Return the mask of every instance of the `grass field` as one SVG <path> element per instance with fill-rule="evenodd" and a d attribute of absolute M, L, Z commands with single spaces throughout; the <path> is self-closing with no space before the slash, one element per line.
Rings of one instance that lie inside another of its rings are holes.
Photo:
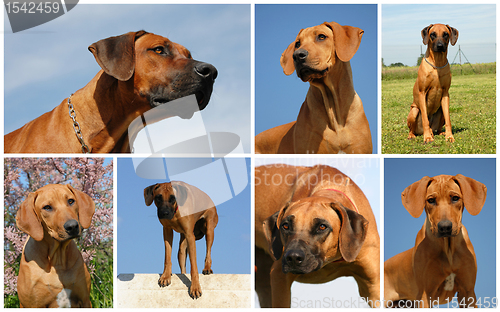
<path fill-rule="evenodd" d="M 478 64 L 478 67 L 474 67 L 476 73 L 460 74 L 460 66 L 452 66 L 453 77 L 450 92 L 450 115 L 453 135 L 455 139 L 454 143 L 446 142 L 444 135 L 435 136 L 435 142 L 424 144 L 422 135 L 412 140 L 407 140 L 408 130 L 406 121 L 413 98 L 412 92 L 416 77 L 416 68 L 397 68 L 391 72 L 386 71 L 382 83 L 382 153 L 389 154 L 491 154 L 496 152 L 496 84 L 495 63 L 490 64 Z M 463 65 L 462 73 L 467 65 Z"/>

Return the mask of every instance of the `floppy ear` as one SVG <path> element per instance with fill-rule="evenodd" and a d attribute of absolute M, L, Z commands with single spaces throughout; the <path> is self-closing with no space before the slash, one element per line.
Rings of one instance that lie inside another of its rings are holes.
<path fill-rule="evenodd" d="M 409 186 L 402 192 L 401 197 L 403 205 L 406 209 L 414 218 L 418 218 L 422 213 L 424 209 L 425 205 L 425 197 L 428 185 L 432 178 L 425 176 L 420 180 L 414 183 Z"/>
<path fill-rule="evenodd" d="M 291 75 L 295 70 L 295 68 L 293 58 L 293 54 L 295 49 L 296 39 L 292 42 L 282 54 L 280 59 L 280 63 L 282 67 L 285 74 L 287 75 Z M 297 36 L 297 39 L 298 37 L 302 31 L 302 28 Z"/>
<path fill-rule="evenodd" d="M 132 77 L 135 67 L 135 40 L 146 33 L 145 31 L 140 31 L 136 32 L 130 32 L 123 35 L 106 38 L 94 43 L 88 47 L 89 51 L 93 54 L 97 62 L 104 71 L 109 75 L 121 81 L 127 81 Z"/>
<path fill-rule="evenodd" d="M 459 174 L 455 176 L 455 179 L 458 183 L 462 192 L 465 207 L 471 215 L 477 215 L 481 210 L 485 202 L 486 198 L 487 189 L 485 185 L 471 178 Z"/>
<path fill-rule="evenodd" d="M 79 219 L 80 223 L 83 228 L 89 228 L 91 223 L 92 217 L 95 211 L 95 204 L 91 197 L 85 193 L 73 188 L 71 185 L 66 185 L 69 189 L 75 196 L 79 207 Z"/>
<path fill-rule="evenodd" d="M 149 206 L 152 204 L 153 200 L 153 192 L 154 188 L 159 184 L 155 184 L 150 186 L 149 186 L 144 189 L 144 197 L 146 205 Z"/>
<path fill-rule="evenodd" d="M 335 202 L 330 204 L 331 208 L 337 212 L 341 220 L 341 227 L 339 235 L 339 249 L 344 260 L 348 262 L 353 262 L 356 258 L 365 240 L 369 222 L 361 215 L 356 212 L 346 208 L 339 203 Z"/>
<path fill-rule="evenodd" d="M 31 192 L 21 205 L 16 215 L 16 223 L 19 229 L 27 234 L 37 241 L 42 241 L 44 234 L 43 227 L 40 220 L 36 214 L 35 209 L 35 205 L 34 203 L 37 196 L 37 192 Z"/>
<path fill-rule="evenodd" d="M 323 24 L 332 29 L 334 36 L 334 41 L 335 45 L 336 53 L 338 57 L 341 61 L 346 62 L 350 60 L 358 50 L 361 40 L 364 31 L 360 28 L 349 26 L 342 26 L 335 22 L 325 23 Z"/>
<path fill-rule="evenodd" d="M 426 45 L 428 44 L 429 38 L 429 30 L 433 25 L 434 24 L 430 24 L 430 25 L 421 30 L 421 35 L 423 39 L 423 44 Z"/>
<path fill-rule="evenodd" d="M 459 34 L 458 30 L 448 25 L 445 26 L 450 30 L 451 36 L 450 42 L 453 47 L 456 43 L 458 39 Z"/>
<path fill-rule="evenodd" d="M 178 184 L 174 184 L 173 187 L 175 190 L 175 195 L 176 201 L 179 206 L 182 206 L 185 202 L 187 200 L 188 194 L 188 190 L 186 186 Z"/>
<path fill-rule="evenodd" d="M 283 251 L 283 245 L 281 239 L 279 228 L 279 224 L 281 223 L 282 218 L 285 211 L 288 208 L 289 204 L 288 202 L 281 210 L 275 213 L 266 219 L 263 224 L 264 230 L 265 235 L 268 243 L 269 248 L 269 252 L 274 261 L 276 261 L 281 258 Z"/>

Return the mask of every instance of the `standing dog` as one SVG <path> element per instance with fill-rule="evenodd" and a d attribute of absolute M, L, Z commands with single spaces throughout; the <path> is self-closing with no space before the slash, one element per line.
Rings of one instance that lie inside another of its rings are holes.
<path fill-rule="evenodd" d="M 424 138 L 424 143 L 432 142 L 434 139 L 433 131 L 441 135 L 443 124 L 445 127 L 445 133 L 446 141 L 454 142 L 451 125 L 449 110 L 449 90 L 451 83 L 451 73 L 450 66 L 447 59 L 447 52 L 448 44 L 455 45 L 458 39 L 459 32 L 454 28 L 447 25 L 439 24 L 432 24 L 423 29 L 421 33 L 424 45 L 427 45 L 427 51 L 419 67 L 417 80 L 413 89 L 413 101 L 410 112 L 407 118 L 407 122 L 409 129 L 409 134 L 408 139 L 413 139 L 417 135 L 423 134 Z"/>
<path fill-rule="evenodd" d="M 194 299 L 199 298 L 202 294 L 201 287 L 199 280 L 196 257 L 196 246 L 195 241 L 200 239 L 206 236 L 206 250 L 205 266 L 202 273 L 206 275 L 213 273 L 211 266 L 212 262 L 211 257 L 211 249 L 214 238 L 214 230 L 218 222 L 218 216 L 215 206 L 209 196 L 197 188 L 184 182 L 171 182 L 152 185 L 144 189 L 144 196 L 146 205 L 149 206 L 154 202 L 157 207 L 157 212 L 160 223 L 163 225 L 163 233 L 165 244 L 165 263 L 163 273 L 159 279 L 158 283 L 161 288 L 171 284 L 172 266 L 171 258 L 173 235 L 173 230 L 181 234 L 179 246 L 178 259 L 182 275 L 186 273 L 186 251 L 190 258 L 191 274 L 191 286 L 189 292 L 190 296 Z"/>
<path fill-rule="evenodd" d="M 286 75 L 291 75 L 295 70 L 300 80 L 311 83 L 309 89 L 296 121 L 267 130 L 256 136 L 255 141 L 255 149 L 257 153 L 286 153 L 290 154 L 343 153 L 372 153 L 372 144 L 369 126 L 361 101 L 354 89 L 350 61 L 358 49 L 364 31 L 358 28 L 349 26 L 342 26 L 334 22 L 324 24 L 301 30 L 295 39 L 282 54 L 280 62 Z"/>
<path fill-rule="evenodd" d="M 322 165 L 311 167 L 297 167 L 277 164 L 257 167 L 255 171 L 255 209 L 256 279 L 255 284 L 261 307 L 291 307 L 291 286 L 294 281 L 317 284 L 327 282 L 342 276 L 353 276 L 357 283 L 361 297 L 368 299 L 370 304 L 376 306 L 380 296 L 379 237 L 374 216 L 369 203 L 364 194 L 352 180 L 336 169 Z"/>
<path fill-rule="evenodd" d="M 463 307 L 475 307 L 476 299 L 474 290 L 477 270 L 476 258 L 473 247 L 465 227 L 462 223 L 462 216 L 464 208 L 472 215 L 477 215 L 481 210 L 485 202 L 487 189 L 484 184 L 459 174 L 455 176 L 441 175 L 431 178 L 425 177 L 406 188 L 402 194 L 402 201 L 404 206 L 413 217 L 418 218 L 425 209 L 426 217 L 424 225 L 417 235 L 414 247 L 385 261 L 385 300 L 386 304 L 398 305 L 398 301 L 411 301 L 411 306 L 428 308 L 435 304 L 442 304 L 450 302 L 458 292 L 458 302 Z"/>
<path fill-rule="evenodd" d="M 200 110 L 204 109 L 209 101 L 217 71 L 212 65 L 193 60 L 190 53 L 186 48 L 163 37 L 143 31 L 139 31 L 101 40 L 91 45 L 89 49 L 102 69 L 85 87 L 77 91 L 53 110 L 28 123 L 21 128 L 4 136 L 4 152 L 9 153 L 95 153 L 130 152 L 128 137 L 128 127 L 134 119 L 150 109 L 182 97 L 195 94 Z M 75 116 L 76 122 L 72 120 L 71 115 Z M 70 104 L 74 108 L 71 114 Z"/>
<path fill-rule="evenodd" d="M 89 228 L 96 207 L 90 196 L 67 185 L 54 184 L 45 186 L 29 194 L 26 200 L 22 203 L 16 216 L 17 227 L 30 236 L 26 242 L 23 249 L 19 271 L 17 290 L 21 308 L 61 307 L 91 307 L 90 296 L 90 276 L 82 257 L 73 239 L 80 236 L 83 228 Z"/>

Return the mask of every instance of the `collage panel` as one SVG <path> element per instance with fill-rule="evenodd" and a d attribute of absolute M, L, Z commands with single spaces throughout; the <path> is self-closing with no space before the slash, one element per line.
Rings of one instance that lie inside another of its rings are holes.
<path fill-rule="evenodd" d="M 382 97 L 381 101 L 382 123 L 381 127 L 382 153 L 387 154 L 496 154 L 496 17 L 496 4 L 382 4 L 382 43 Z"/>
<path fill-rule="evenodd" d="M 118 191 L 117 234 L 118 238 L 116 304 L 118 308 L 137 308 L 154 307 L 251 308 L 251 245 L 250 158 L 223 158 L 215 160 L 211 158 L 119 158 L 118 163 Z"/>
<path fill-rule="evenodd" d="M 255 158 L 255 297 L 255 307 L 330 308 L 362 308 L 380 306 L 380 238 L 380 168 L 378 158 L 317 158 Z"/>
<path fill-rule="evenodd" d="M 407 158 L 403 159 L 391 158 L 384 161 L 384 238 L 384 271 L 385 303 L 390 306 L 411 307 L 428 307 L 432 305 L 448 308 L 469 307 L 492 308 L 497 306 L 496 291 L 496 242 L 496 159 L 438 158 Z M 423 293 L 432 298 L 428 301 L 421 299 Z"/>
<path fill-rule="evenodd" d="M 360 5 L 277 5 L 255 4 L 255 152 L 262 154 L 347 154 L 356 153 L 369 154 L 378 152 L 377 97 L 378 88 L 377 5 L 368 4 Z M 287 17 L 278 19 L 276 16 Z"/>
<path fill-rule="evenodd" d="M 113 308 L 113 174 L 114 166 L 112 158 L 5 158 L 4 165 L 4 308 L 60 307 L 65 308 L 74 307 Z"/>
<path fill-rule="evenodd" d="M 189 129 L 194 132 L 232 132 L 240 137 L 244 151 L 250 153 L 250 90 L 251 38 L 250 5 L 97 4 L 81 3 L 53 21 L 37 26 L 35 31 L 6 33 L 4 48 L 5 63 L 4 76 L 4 153 L 117 153 L 137 150 L 134 139 L 141 136 L 140 130 L 147 124 L 154 124 L 149 134 L 171 132 L 178 134 L 188 129 L 175 129 L 174 119 L 190 120 Z M 19 49 L 28 43 L 30 47 L 36 47 L 36 58 L 33 49 Z M 146 113 L 151 117 L 144 121 L 140 116 Z M 179 99 L 191 99 L 189 105 Z M 165 146 L 154 146 L 155 150 Z"/>

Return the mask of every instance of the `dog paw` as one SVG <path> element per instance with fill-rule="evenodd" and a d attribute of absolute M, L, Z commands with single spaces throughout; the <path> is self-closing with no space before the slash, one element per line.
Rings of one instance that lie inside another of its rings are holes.
<path fill-rule="evenodd" d="M 158 285 L 161 287 L 169 286 L 171 283 L 171 274 L 162 274 L 158 281 Z"/>
<path fill-rule="evenodd" d="M 202 272 L 202 274 L 207 275 L 213 274 L 213 273 L 212 269 L 204 269 Z"/>
<path fill-rule="evenodd" d="M 424 143 L 429 143 L 434 141 L 434 140 L 433 136 L 424 136 Z"/>
<path fill-rule="evenodd" d="M 446 141 L 453 143 L 455 142 L 455 140 L 453 136 L 453 135 L 448 136 L 447 134 L 446 139 Z"/>
<path fill-rule="evenodd" d="M 416 135 L 414 133 L 410 132 L 407 139 L 409 140 L 412 139 L 416 138 Z"/>
<path fill-rule="evenodd" d="M 189 294 L 192 299 L 197 299 L 202 296 L 201 287 L 198 283 L 197 285 L 192 284 L 189 291 Z"/>

